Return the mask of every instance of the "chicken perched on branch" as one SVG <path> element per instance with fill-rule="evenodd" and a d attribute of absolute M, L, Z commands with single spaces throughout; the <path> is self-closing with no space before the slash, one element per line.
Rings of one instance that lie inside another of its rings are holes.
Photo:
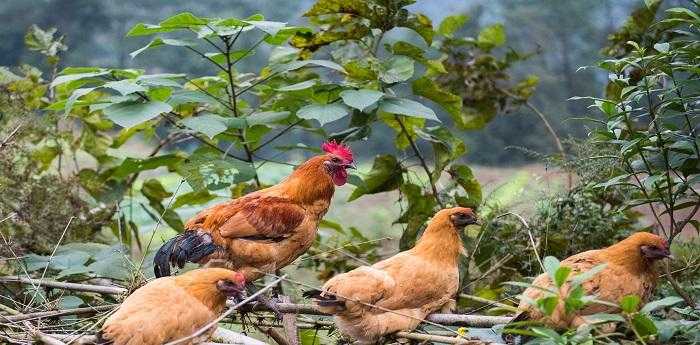
<path fill-rule="evenodd" d="M 321 290 L 306 293 L 307 296 L 313 296 L 321 311 L 334 314 L 337 327 L 340 331 L 362 343 L 374 343 L 384 335 L 404 330 L 413 330 L 429 313 L 454 307 L 454 298 L 459 286 L 459 272 L 458 268 L 459 256 L 464 251 L 459 233 L 467 225 L 478 223 L 472 209 L 459 207 L 439 211 L 433 218 L 415 247 L 370 266 L 363 266 L 349 272 L 335 276 L 324 285 Z"/>
<path fill-rule="evenodd" d="M 332 142 L 322 144 L 325 154 L 313 157 L 301 165 L 289 176 L 277 185 L 251 193 L 240 198 L 209 207 L 188 221 L 185 226 L 186 231 L 165 243 L 154 257 L 155 275 L 159 277 L 170 275 L 170 263 L 182 268 L 187 261 L 201 264 L 214 263 L 242 272 L 249 282 L 288 265 L 310 247 L 314 240 L 319 222 L 328 210 L 335 187 L 346 183 L 348 176 L 346 169 L 354 167 L 352 151 L 346 146 Z"/>
<path fill-rule="evenodd" d="M 561 266 L 570 267 L 572 275 L 577 275 L 590 270 L 599 265 L 605 264 L 603 269 L 581 285 L 586 295 L 596 295 L 597 299 L 610 302 L 616 306 L 625 295 L 636 295 L 646 302 L 652 295 L 656 284 L 657 276 L 653 266 L 654 262 L 658 260 L 671 257 L 669 246 L 665 240 L 654 234 L 643 232 L 639 232 L 607 248 L 583 252 L 570 257 L 561 262 Z M 617 307 L 593 303 L 576 312 L 567 314 L 565 308 L 564 301 L 560 301 L 551 316 L 546 316 L 535 306 L 531 305 L 528 301 L 536 301 L 545 295 L 541 288 L 550 289 L 554 288 L 548 274 L 543 273 L 534 280 L 531 287 L 524 291 L 522 299 L 518 308 L 520 313 L 514 318 L 513 322 L 530 320 L 537 321 L 558 329 L 575 328 L 586 322 L 584 316 L 600 313 L 610 313 L 619 312 Z M 568 296 L 571 286 L 568 282 L 560 288 L 560 297 Z"/>
<path fill-rule="evenodd" d="M 125 300 L 116 312 L 107 319 L 98 335 L 98 344 L 131 345 L 158 345 L 189 336 L 205 325 L 216 319 L 223 312 L 227 297 L 241 298 L 245 288 L 245 278 L 241 273 L 221 268 L 206 268 L 190 271 L 177 277 L 165 277 L 154 280 L 138 289 Z M 181 344 L 191 344 L 194 342 L 184 342 Z"/>

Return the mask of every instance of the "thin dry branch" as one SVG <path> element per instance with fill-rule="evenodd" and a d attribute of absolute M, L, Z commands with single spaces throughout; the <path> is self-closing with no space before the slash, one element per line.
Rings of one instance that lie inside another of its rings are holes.
<path fill-rule="evenodd" d="M 116 305 L 104 305 L 100 306 L 86 307 L 80 308 L 49 311 L 32 313 L 20 314 L 8 316 L 0 316 L 1 319 L 10 322 L 17 322 L 50 317 L 56 317 L 68 315 L 75 315 L 95 313 L 106 311 L 110 310 L 116 307 Z"/>
<path fill-rule="evenodd" d="M 40 285 L 46 287 L 53 288 L 76 291 L 89 292 L 113 295 L 119 295 L 127 293 L 127 289 L 119 287 L 112 287 L 106 286 L 85 284 L 62 282 L 47 280 L 36 279 L 24 277 L 4 276 L 6 277 L 0 277 L 0 282 L 5 283 L 18 283 L 36 286 Z"/>
<path fill-rule="evenodd" d="M 427 334 L 416 333 L 406 332 L 398 332 L 394 335 L 398 338 L 403 338 L 413 340 L 417 340 L 423 342 L 433 342 L 449 344 L 476 345 L 499 345 L 501 344 L 489 342 L 485 342 L 481 340 L 467 339 L 446 336 Z"/>

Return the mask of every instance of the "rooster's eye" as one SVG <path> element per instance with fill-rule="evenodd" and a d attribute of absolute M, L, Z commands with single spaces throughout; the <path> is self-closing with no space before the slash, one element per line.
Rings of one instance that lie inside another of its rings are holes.
<path fill-rule="evenodd" d="M 340 159 L 337 157 L 333 157 L 332 160 L 334 163 L 340 163 Z"/>

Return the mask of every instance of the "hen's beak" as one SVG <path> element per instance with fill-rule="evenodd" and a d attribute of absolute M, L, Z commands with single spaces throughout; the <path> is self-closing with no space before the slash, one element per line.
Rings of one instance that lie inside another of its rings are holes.
<path fill-rule="evenodd" d="M 347 169 L 351 169 L 356 170 L 357 168 L 354 162 L 351 162 L 353 163 L 343 165 L 344 168 Z"/>

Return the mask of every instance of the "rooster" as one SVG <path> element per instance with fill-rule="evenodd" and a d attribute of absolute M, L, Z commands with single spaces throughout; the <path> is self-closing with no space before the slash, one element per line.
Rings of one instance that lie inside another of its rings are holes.
<path fill-rule="evenodd" d="M 154 269 L 156 277 L 171 275 L 170 264 L 182 267 L 188 262 L 223 266 L 243 273 L 247 281 L 251 282 L 288 265 L 307 250 L 313 244 L 319 222 L 328 210 L 336 186 L 343 186 L 348 180 L 347 169 L 354 168 L 353 155 L 349 147 L 332 141 L 321 145 L 325 154 L 313 157 L 302 164 L 281 183 L 246 195 L 237 199 L 211 206 L 190 219 L 185 226 L 186 231 L 166 242 L 157 252 L 154 259 Z"/>
<path fill-rule="evenodd" d="M 121 305 L 118 310 L 107 319 L 98 334 L 98 344 L 128 345 L 158 345 L 190 336 L 200 328 L 216 319 L 224 311 L 227 297 L 242 298 L 245 287 L 245 278 L 241 273 L 221 268 L 206 268 L 193 270 L 176 277 L 165 277 L 153 280 L 135 291 Z M 192 342 L 184 342 L 181 344 L 190 344 L 204 339 L 197 339 Z M 202 338 L 207 338 L 212 334 L 207 334 Z"/>
<path fill-rule="evenodd" d="M 362 343 L 374 343 L 385 335 L 404 330 L 412 330 L 429 314 L 439 310 L 448 311 L 454 307 L 454 300 L 459 284 L 459 255 L 464 251 L 459 233 L 467 225 L 478 223 L 476 217 L 471 209 L 458 207 L 439 211 L 433 218 L 422 236 L 413 248 L 370 266 L 363 266 L 346 273 L 338 275 L 326 282 L 320 291 L 305 292 L 306 297 L 315 297 L 315 302 L 321 311 L 335 315 L 335 322 L 340 331 Z"/>
<path fill-rule="evenodd" d="M 590 279 L 581 284 L 585 294 L 597 296 L 598 300 L 606 301 L 616 305 L 627 295 L 637 295 L 645 302 L 651 297 L 656 285 L 657 275 L 652 264 L 658 260 L 671 257 L 668 243 L 662 238 L 654 234 L 643 232 L 638 232 L 613 245 L 603 249 L 586 251 L 572 256 L 562 261 L 561 266 L 571 268 L 572 276 L 585 272 L 599 265 L 605 264 L 604 268 Z M 511 322 L 516 322 L 529 320 L 543 323 L 551 327 L 559 329 L 575 328 L 586 323 L 585 316 L 600 313 L 610 313 L 619 312 L 618 308 L 605 304 L 591 304 L 580 310 L 567 314 L 563 300 L 559 302 L 551 316 L 546 316 L 535 306 L 531 305 L 528 301 L 536 301 L 544 296 L 542 288 L 550 290 L 554 288 L 548 274 L 543 273 L 534 280 L 531 287 L 525 290 L 518 309 L 519 313 Z M 570 283 L 565 283 L 559 291 L 564 300 L 571 289 Z"/>

